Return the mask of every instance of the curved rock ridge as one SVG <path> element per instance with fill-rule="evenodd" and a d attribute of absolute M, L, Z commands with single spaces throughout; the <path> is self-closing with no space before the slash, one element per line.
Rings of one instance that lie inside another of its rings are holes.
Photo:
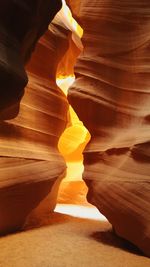
<path fill-rule="evenodd" d="M 66 97 L 56 84 L 56 73 L 58 64 L 69 45 L 68 36 L 68 31 L 57 24 L 53 22 L 45 34 L 38 43 L 35 51 L 32 56 L 31 62 L 27 66 L 27 70 L 29 78 L 28 86 L 25 90 L 25 94 L 21 102 L 19 114 L 15 119 L 0 122 L 0 214 L 0 235 L 21 228 L 24 224 L 28 224 L 37 219 L 40 220 L 41 216 L 53 210 L 55 206 L 59 184 L 61 180 L 65 175 L 66 165 L 63 158 L 58 151 L 57 145 L 60 135 L 65 129 L 68 118 L 68 103 Z"/>
<path fill-rule="evenodd" d="M 1 86 L 0 91 L 0 119 L 5 119 L 14 118 L 18 114 L 19 110 L 19 104 L 22 97 L 24 93 L 24 88 L 28 81 L 27 75 L 25 71 L 24 66 L 28 59 L 30 58 L 31 54 L 35 47 L 37 41 L 44 33 L 48 27 L 49 24 L 52 20 L 61 7 L 61 0 L 45 0 L 44 2 L 40 0 L 33 1 L 25 0 L 9 0 L 1 2 L 0 17 L 0 82 Z"/>
<path fill-rule="evenodd" d="M 81 23 L 80 18 L 80 10 L 82 3 L 82 1 L 80 0 L 72 1 L 74 0 L 66 0 L 66 2 L 69 8 L 70 8 L 74 18 L 78 21 L 79 25 Z"/>
<path fill-rule="evenodd" d="M 133 243 L 141 249 L 146 255 L 150 256 L 150 151 L 150 107 L 150 59 L 149 55 L 150 37 L 150 4 L 149 0 L 142 2 L 138 0 L 134 1 L 112 1 L 108 0 L 102 1 L 93 1 L 83 0 L 80 6 L 79 16 L 84 32 L 82 40 L 84 49 L 77 62 L 75 68 L 76 80 L 70 89 L 68 98 L 70 102 L 77 114 L 91 134 L 91 139 L 84 151 L 84 163 L 85 169 L 83 177 L 89 188 L 88 196 L 88 200 L 98 208 L 108 219 L 112 224 L 117 234 Z"/>

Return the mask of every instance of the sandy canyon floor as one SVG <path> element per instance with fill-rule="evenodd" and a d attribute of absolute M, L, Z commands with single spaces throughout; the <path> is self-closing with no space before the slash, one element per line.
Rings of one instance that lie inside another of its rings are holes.
<path fill-rule="evenodd" d="M 35 228 L 30 227 L 25 231 L 24 231 L 6 236 L 0 238 L 0 267 L 114 267 L 150 267 L 150 260 L 139 253 L 134 247 L 115 236 L 109 223 L 103 216 L 99 214 L 95 208 L 63 205 L 57 205 L 54 213 L 50 214 L 49 218 L 43 218 Z"/>

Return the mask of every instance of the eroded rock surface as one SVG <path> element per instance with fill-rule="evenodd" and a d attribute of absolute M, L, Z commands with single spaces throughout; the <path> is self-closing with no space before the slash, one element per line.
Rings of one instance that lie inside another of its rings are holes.
<path fill-rule="evenodd" d="M 21 102 L 19 114 L 16 118 L 8 121 L 0 121 L 0 212 L 0 234 L 7 233 L 19 229 L 25 224 L 36 219 L 53 210 L 55 206 L 59 184 L 65 172 L 66 168 L 64 160 L 58 151 L 57 146 L 58 141 L 61 134 L 65 128 L 67 121 L 68 103 L 65 96 L 56 84 L 56 73 L 58 64 L 68 47 L 68 31 L 53 22 L 45 34 L 38 43 L 35 51 L 30 62 L 27 66 L 29 82 L 25 90 L 25 94 Z"/>
<path fill-rule="evenodd" d="M 69 100 L 79 117 L 90 132 L 91 136 L 91 140 L 84 151 L 84 161 L 85 169 L 83 177 L 89 187 L 88 200 L 97 207 L 108 219 L 112 224 L 117 234 L 133 243 L 141 249 L 146 255 L 150 256 L 150 155 L 149 151 L 150 143 L 150 122 L 149 118 L 150 104 L 150 60 L 149 56 L 150 34 L 150 4 L 148 0 L 143 2 L 138 1 L 91 1 L 83 0 L 80 6 L 80 14 L 78 14 L 84 31 L 83 40 L 84 49 L 75 66 L 76 80 L 70 89 L 69 96 Z"/>

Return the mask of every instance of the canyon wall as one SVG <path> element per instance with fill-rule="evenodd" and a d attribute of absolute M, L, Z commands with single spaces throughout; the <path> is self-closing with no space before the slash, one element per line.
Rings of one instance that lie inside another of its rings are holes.
<path fill-rule="evenodd" d="M 93 204 L 108 218 L 117 234 L 130 241 L 141 249 L 146 255 L 150 256 L 150 179 L 150 115 L 149 111 L 150 101 L 150 59 L 149 55 L 150 25 L 150 5 L 148 0 L 141 2 L 140 0 L 132 1 L 107 0 L 103 1 L 90 0 L 77 1 L 67 0 L 68 4 L 72 9 L 75 17 L 83 28 L 84 34 L 82 39 L 84 49 L 79 57 L 75 67 L 76 80 L 70 89 L 68 99 L 71 104 L 91 135 L 91 139 L 84 151 L 84 170 L 83 177 L 89 189 L 87 199 Z M 69 76 L 71 64 L 65 65 L 64 72 L 61 71 L 65 63 L 60 62 L 68 48 L 71 41 L 69 32 L 66 27 L 59 24 L 58 20 L 54 20 L 49 29 L 39 41 L 31 61 L 26 67 L 28 78 L 24 67 L 35 47 L 36 42 L 45 31 L 49 23 L 61 6 L 61 1 L 48 0 L 44 1 L 15 1 L 7 0 L 1 5 L 0 20 L 1 49 L 0 54 L 0 195 L 0 234 L 20 229 L 31 220 L 33 220 L 54 209 L 56 201 L 59 184 L 66 170 L 66 165 L 57 148 L 59 138 L 66 126 L 68 118 L 68 103 L 65 96 L 56 84 L 56 72 L 60 75 L 65 73 Z M 24 92 L 24 88 L 29 78 L 29 82 Z M 79 52 L 74 47 L 72 51 Z M 75 60 L 73 54 L 71 60 Z"/>
<path fill-rule="evenodd" d="M 25 87 L 28 81 L 28 78 L 24 68 L 25 63 L 29 60 L 31 54 L 34 49 L 38 39 L 42 36 L 48 27 L 49 24 L 61 7 L 61 0 L 45 0 L 44 3 L 40 0 L 36 0 L 32 1 L 28 0 L 6 0 L 1 3 L 0 14 L 0 82 L 1 86 L 0 89 L 0 119 L 2 120 L 12 118 L 18 114 L 19 110 L 19 105 L 20 101 L 23 96 Z"/>
<path fill-rule="evenodd" d="M 60 136 L 66 126 L 68 109 L 68 103 L 65 96 L 56 84 L 56 73 L 58 64 L 67 49 L 69 44 L 68 35 L 68 31 L 53 21 L 49 29 L 39 41 L 33 54 L 30 63 L 25 67 L 28 74 L 29 82 L 25 89 L 25 93 L 21 102 L 18 117 L 7 120 L 4 120 L 2 115 L 0 122 L 0 234 L 3 234 L 20 229 L 25 225 L 38 219 L 54 209 L 56 202 L 58 189 L 60 181 L 65 176 L 66 165 L 63 158 L 60 154 L 57 148 L 57 144 Z M 17 99 L 17 95 L 13 88 L 7 88 L 7 84 L 3 82 L 1 85 L 1 90 L 7 92 L 9 97 L 9 89 L 11 89 L 15 100 Z M 5 97 L 2 93 L 5 104 L 5 117 L 11 117 L 7 116 L 10 102 Z M 18 64 L 17 59 L 13 57 L 12 64 Z M 6 76 L 10 84 L 14 82 L 6 74 Z M 54 9 L 47 18 L 45 13 L 46 20 L 54 13 Z M 16 87 L 18 83 L 15 86 L 19 92 L 21 87 Z M 49 10 L 54 8 L 50 5 Z M 6 49 L 8 44 L 4 43 Z M 50 3 L 54 1 L 45 1 Z M 6 60 L 4 63 L 9 64 Z M 21 67 L 17 65 L 19 70 Z"/>
<path fill-rule="evenodd" d="M 82 176 L 89 188 L 87 199 L 93 204 L 106 216 L 113 226 L 116 233 L 120 236 L 130 241 L 141 249 L 146 255 L 150 256 L 150 146 L 150 58 L 149 54 L 150 42 L 150 4 L 148 0 L 143 2 L 139 1 L 113 1 L 109 0 L 103 1 L 95 1 L 83 0 L 78 7 L 78 11 L 76 15 L 83 27 L 84 33 L 82 40 L 84 49 L 77 62 L 75 68 L 76 79 L 69 91 L 68 99 L 81 120 L 89 131 L 91 135 L 91 139 L 84 151 L 84 163 L 85 169 Z M 74 5 L 72 1 L 68 1 L 71 7 Z"/>

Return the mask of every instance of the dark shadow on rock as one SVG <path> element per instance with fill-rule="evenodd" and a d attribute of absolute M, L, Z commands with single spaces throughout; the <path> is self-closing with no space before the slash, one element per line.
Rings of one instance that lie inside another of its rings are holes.
<path fill-rule="evenodd" d="M 38 228 L 47 227 L 54 225 L 67 223 L 69 221 L 73 219 L 74 219 L 74 217 L 56 212 L 49 212 L 49 214 L 44 215 L 40 218 L 34 218 L 28 223 L 23 226 L 22 229 L 17 230 L 13 232 L 7 233 L 0 236 L 0 238 L 5 238 L 7 236 L 21 234 L 23 232 L 29 231 L 32 230 L 32 231 L 38 229 Z"/>
<path fill-rule="evenodd" d="M 136 255 L 142 256 L 144 255 L 138 248 L 128 241 L 122 238 L 117 236 L 113 230 L 114 229 L 102 232 L 96 232 L 92 233 L 91 237 L 98 242 L 100 242 L 107 245 L 118 248 L 120 248 L 128 252 L 132 253 Z"/>

